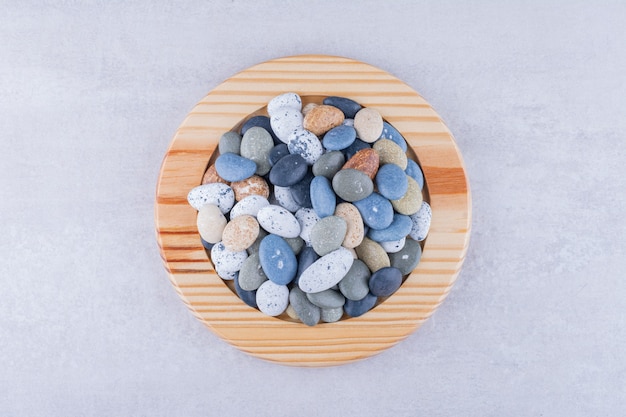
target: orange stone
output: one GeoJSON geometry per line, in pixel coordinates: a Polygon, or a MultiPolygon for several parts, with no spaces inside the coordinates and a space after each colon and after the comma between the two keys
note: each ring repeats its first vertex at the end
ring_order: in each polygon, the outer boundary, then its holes
{"type": "Polygon", "coordinates": [[[343,112],[334,106],[324,105],[318,105],[308,111],[303,121],[303,127],[318,136],[321,136],[334,127],[341,125],[344,120],[344,116],[343,112]]]}
{"type": "Polygon", "coordinates": [[[359,151],[350,158],[344,165],[342,169],[352,168],[363,172],[369,176],[372,181],[375,177],[379,167],[379,154],[375,149],[367,148],[359,151]]]}
{"type": "Polygon", "coordinates": [[[219,176],[216,170],[215,165],[211,165],[207,170],[204,175],[202,181],[202,185],[212,183],[223,183],[228,185],[230,183],[229,182],[219,176]]]}

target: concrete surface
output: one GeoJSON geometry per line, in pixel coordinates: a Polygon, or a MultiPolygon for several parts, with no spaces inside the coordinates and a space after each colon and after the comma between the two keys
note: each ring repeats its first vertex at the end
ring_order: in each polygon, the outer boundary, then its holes
{"type": "Polygon", "coordinates": [[[618,1],[477,2],[199,1],[74,2],[66,1],[4,1],[0,13],[0,211],[2,230],[0,241],[0,416],[333,416],[617,416],[626,413],[626,178],[626,3],[618,1]],[[174,131],[194,104],[216,85],[238,71],[271,58],[306,53],[341,55],[368,62],[400,77],[429,100],[451,128],[465,159],[473,193],[473,234],[465,268],[445,303],[420,330],[390,350],[356,364],[324,369],[290,368],[267,363],[235,350],[197,322],[178,299],[161,265],[153,229],[153,197],[160,162],[174,131]]]}

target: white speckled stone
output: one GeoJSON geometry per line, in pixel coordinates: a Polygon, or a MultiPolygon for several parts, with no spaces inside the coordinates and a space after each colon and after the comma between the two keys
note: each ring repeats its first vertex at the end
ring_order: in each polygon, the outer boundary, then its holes
{"type": "Polygon", "coordinates": [[[302,110],[302,102],[300,97],[297,93],[291,92],[286,93],[282,94],[275,97],[270,100],[267,106],[267,111],[270,117],[278,112],[281,108],[288,108],[300,111],[302,110]]]}
{"type": "Polygon", "coordinates": [[[248,254],[246,250],[235,252],[228,250],[222,242],[217,242],[211,250],[211,259],[218,273],[221,276],[220,272],[236,272],[240,270],[245,260],[248,256],[248,254]]]}
{"type": "Polygon", "coordinates": [[[388,253],[396,253],[400,251],[404,246],[406,241],[406,237],[402,238],[402,239],[395,241],[380,242],[381,247],[388,253]]]}
{"type": "Polygon", "coordinates": [[[412,223],[412,229],[408,236],[417,241],[422,241],[427,237],[430,227],[432,215],[431,207],[427,202],[423,201],[421,206],[417,213],[410,216],[412,223]]]}
{"type": "Polygon", "coordinates": [[[283,207],[275,205],[270,205],[260,209],[257,214],[257,219],[259,223],[267,232],[286,238],[293,238],[300,235],[301,229],[299,222],[293,214],[283,207]]]}
{"type": "Polygon", "coordinates": [[[269,280],[261,284],[256,293],[256,301],[260,311],[269,316],[277,316],[284,312],[289,303],[289,288],[285,285],[279,285],[269,280]]]}
{"type": "Polygon", "coordinates": [[[268,201],[265,197],[258,195],[251,195],[246,197],[237,203],[233,206],[230,212],[230,218],[231,220],[239,216],[244,215],[248,215],[256,217],[260,209],[269,205],[268,201]]]}
{"type": "Polygon", "coordinates": [[[239,272],[237,271],[225,271],[224,272],[223,267],[218,267],[216,266],[215,270],[219,277],[223,279],[224,280],[229,280],[227,281],[233,280],[238,277],[239,272]]]}
{"type": "Polygon", "coordinates": [[[271,127],[277,138],[287,144],[293,132],[299,129],[303,129],[303,117],[300,111],[292,108],[280,108],[270,118],[271,127]]]}
{"type": "Polygon", "coordinates": [[[274,186],[274,193],[273,195],[277,204],[283,207],[289,211],[294,213],[302,207],[294,200],[289,187],[274,186]]]}
{"type": "Polygon", "coordinates": [[[320,220],[319,216],[315,212],[312,208],[302,208],[295,212],[295,216],[301,228],[300,236],[305,242],[307,246],[311,246],[311,232],[313,228],[320,220]]]}
{"type": "Polygon", "coordinates": [[[312,165],[321,157],[324,152],[324,148],[321,142],[315,134],[303,128],[297,129],[289,136],[287,141],[289,152],[292,154],[299,154],[306,161],[308,165],[312,165]]]}
{"type": "Polygon", "coordinates": [[[309,293],[314,293],[323,291],[328,289],[339,283],[349,270],[354,260],[351,252],[345,248],[341,247],[340,248],[320,258],[305,270],[299,278],[298,284],[302,291],[309,293]]]}
{"type": "Polygon", "coordinates": [[[235,201],[235,196],[231,187],[222,183],[210,183],[195,187],[188,193],[187,198],[189,204],[197,210],[205,204],[213,204],[219,207],[224,214],[231,210],[235,201]]]}

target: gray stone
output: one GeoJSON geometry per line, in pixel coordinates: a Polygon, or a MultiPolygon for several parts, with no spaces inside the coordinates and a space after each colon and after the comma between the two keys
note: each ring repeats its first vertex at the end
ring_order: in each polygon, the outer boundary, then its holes
{"type": "Polygon", "coordinates": [[[339,248],[341,245],[346,235],[347,229],[347,223],[343,218],[336,216],[329,216],[322,219],[315,224],[311,230],[311,245],[318,255],[323,256],[339,248]]]}
{"type": "Polygon", "coordinates": [[[313,174],[316,176],[323,176],[331,180],[332,180],[334,176],[341,168],[345,162],[345,157],[341,151],[332,151],[322,155],[314,164],[312,168],[313,174]]]}
{"type": "Polygon", "coordinates": [[[317,293],[313,293],[307,294],[308,299],[317,306],[321,308],[335,308],[342,307],[345,303],[345,297],[338,291],[332,289],[328,289],[317,293]]]}
{"type": "Polygon", "coordinates": [[[332,181],[332,185],[335,192],[342,199],[349,202],[353,202],[361,200],[371,195],[374,189],[373,183],[369,176],[363,172],[358,170],[349,168],[350,169],[343,169],[336,173],[332,181]]]}
{"type": "Polygon", "coordinates": [[[371,274],[369,269],[363,261],[358,259],[353,262],[352,266],[348,272],[338,285],[339,289],[343,295],[347,298],[355,301],[363,299],[368,294],[369,290],[368,282],[371,274]]]}
{"type": "Polygon", "coordinates": [[[223,134],[220,139],[218,147],[220,154],[229,153],[240,154],[240,147],[242,138],[237,132],[230,131],[223,134]]]}
{"type": "Polygon", "coordinates": [[[314,326],[320,321],[321,315],[321,311],[319,307],[310,302],[305,293],[299,287],[293,287],[289,294],[289,300],[290,304],[294,309],[299,319],[305,324],[309,326],[314,326]]]}
{"type": "Polygon", "coordinates": [[[418,264],[421,258],[422,251],[419,242],[407,238],[404,247],[398,252],[389,254],[391,266],[400,270],[403,276],[412,272],[418,264]]]}
{"type": "Polygon", "coordinates": [[[271,168],[269,157],[269,155],[274,146],[274,143],[272,137],[268,131],[261,127],[253,127],[248,129],[241,140],[240,151],[241,156],[245,157],[255,162],[257,166],[256,175],[263,176],[269,172],[271,168]]]}
{"type": "Polygon", "coordinates": [[[258,289],[260,285],[268,279],[261,266],[258,252],[252,254],[244,261],[239,274],[238,281],[240,288],[246,291],[253,291],[258,289]]]}

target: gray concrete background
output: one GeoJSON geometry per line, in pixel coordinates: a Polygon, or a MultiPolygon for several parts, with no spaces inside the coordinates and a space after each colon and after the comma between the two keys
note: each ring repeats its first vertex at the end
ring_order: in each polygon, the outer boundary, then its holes
{"type": "Polygon", "coordinates": [[[626,221],[624,217],[626,202],[626,7],[623,1],[472,2],[222,1],[4,2],[0,8],[0,212],[2,228],[0,239],[0,416],[289,416],[293,415],[496,416],[617,416],[626,413],[626,221]],[[210,90],[236,72],[267,59],[303,53],[343,55],[378,66],[408,83],[431,103],[451,128],[465,159],[473,193],[473,233],[465,267],[445,303],[421,329],[395,347],[360,363],[325,369],[290,368],[260,361],[231,347],[194,320],[169,283],[158,254],[153,225],[153,198],[160,162],[174,132],[189,110],[210,90]]]}

